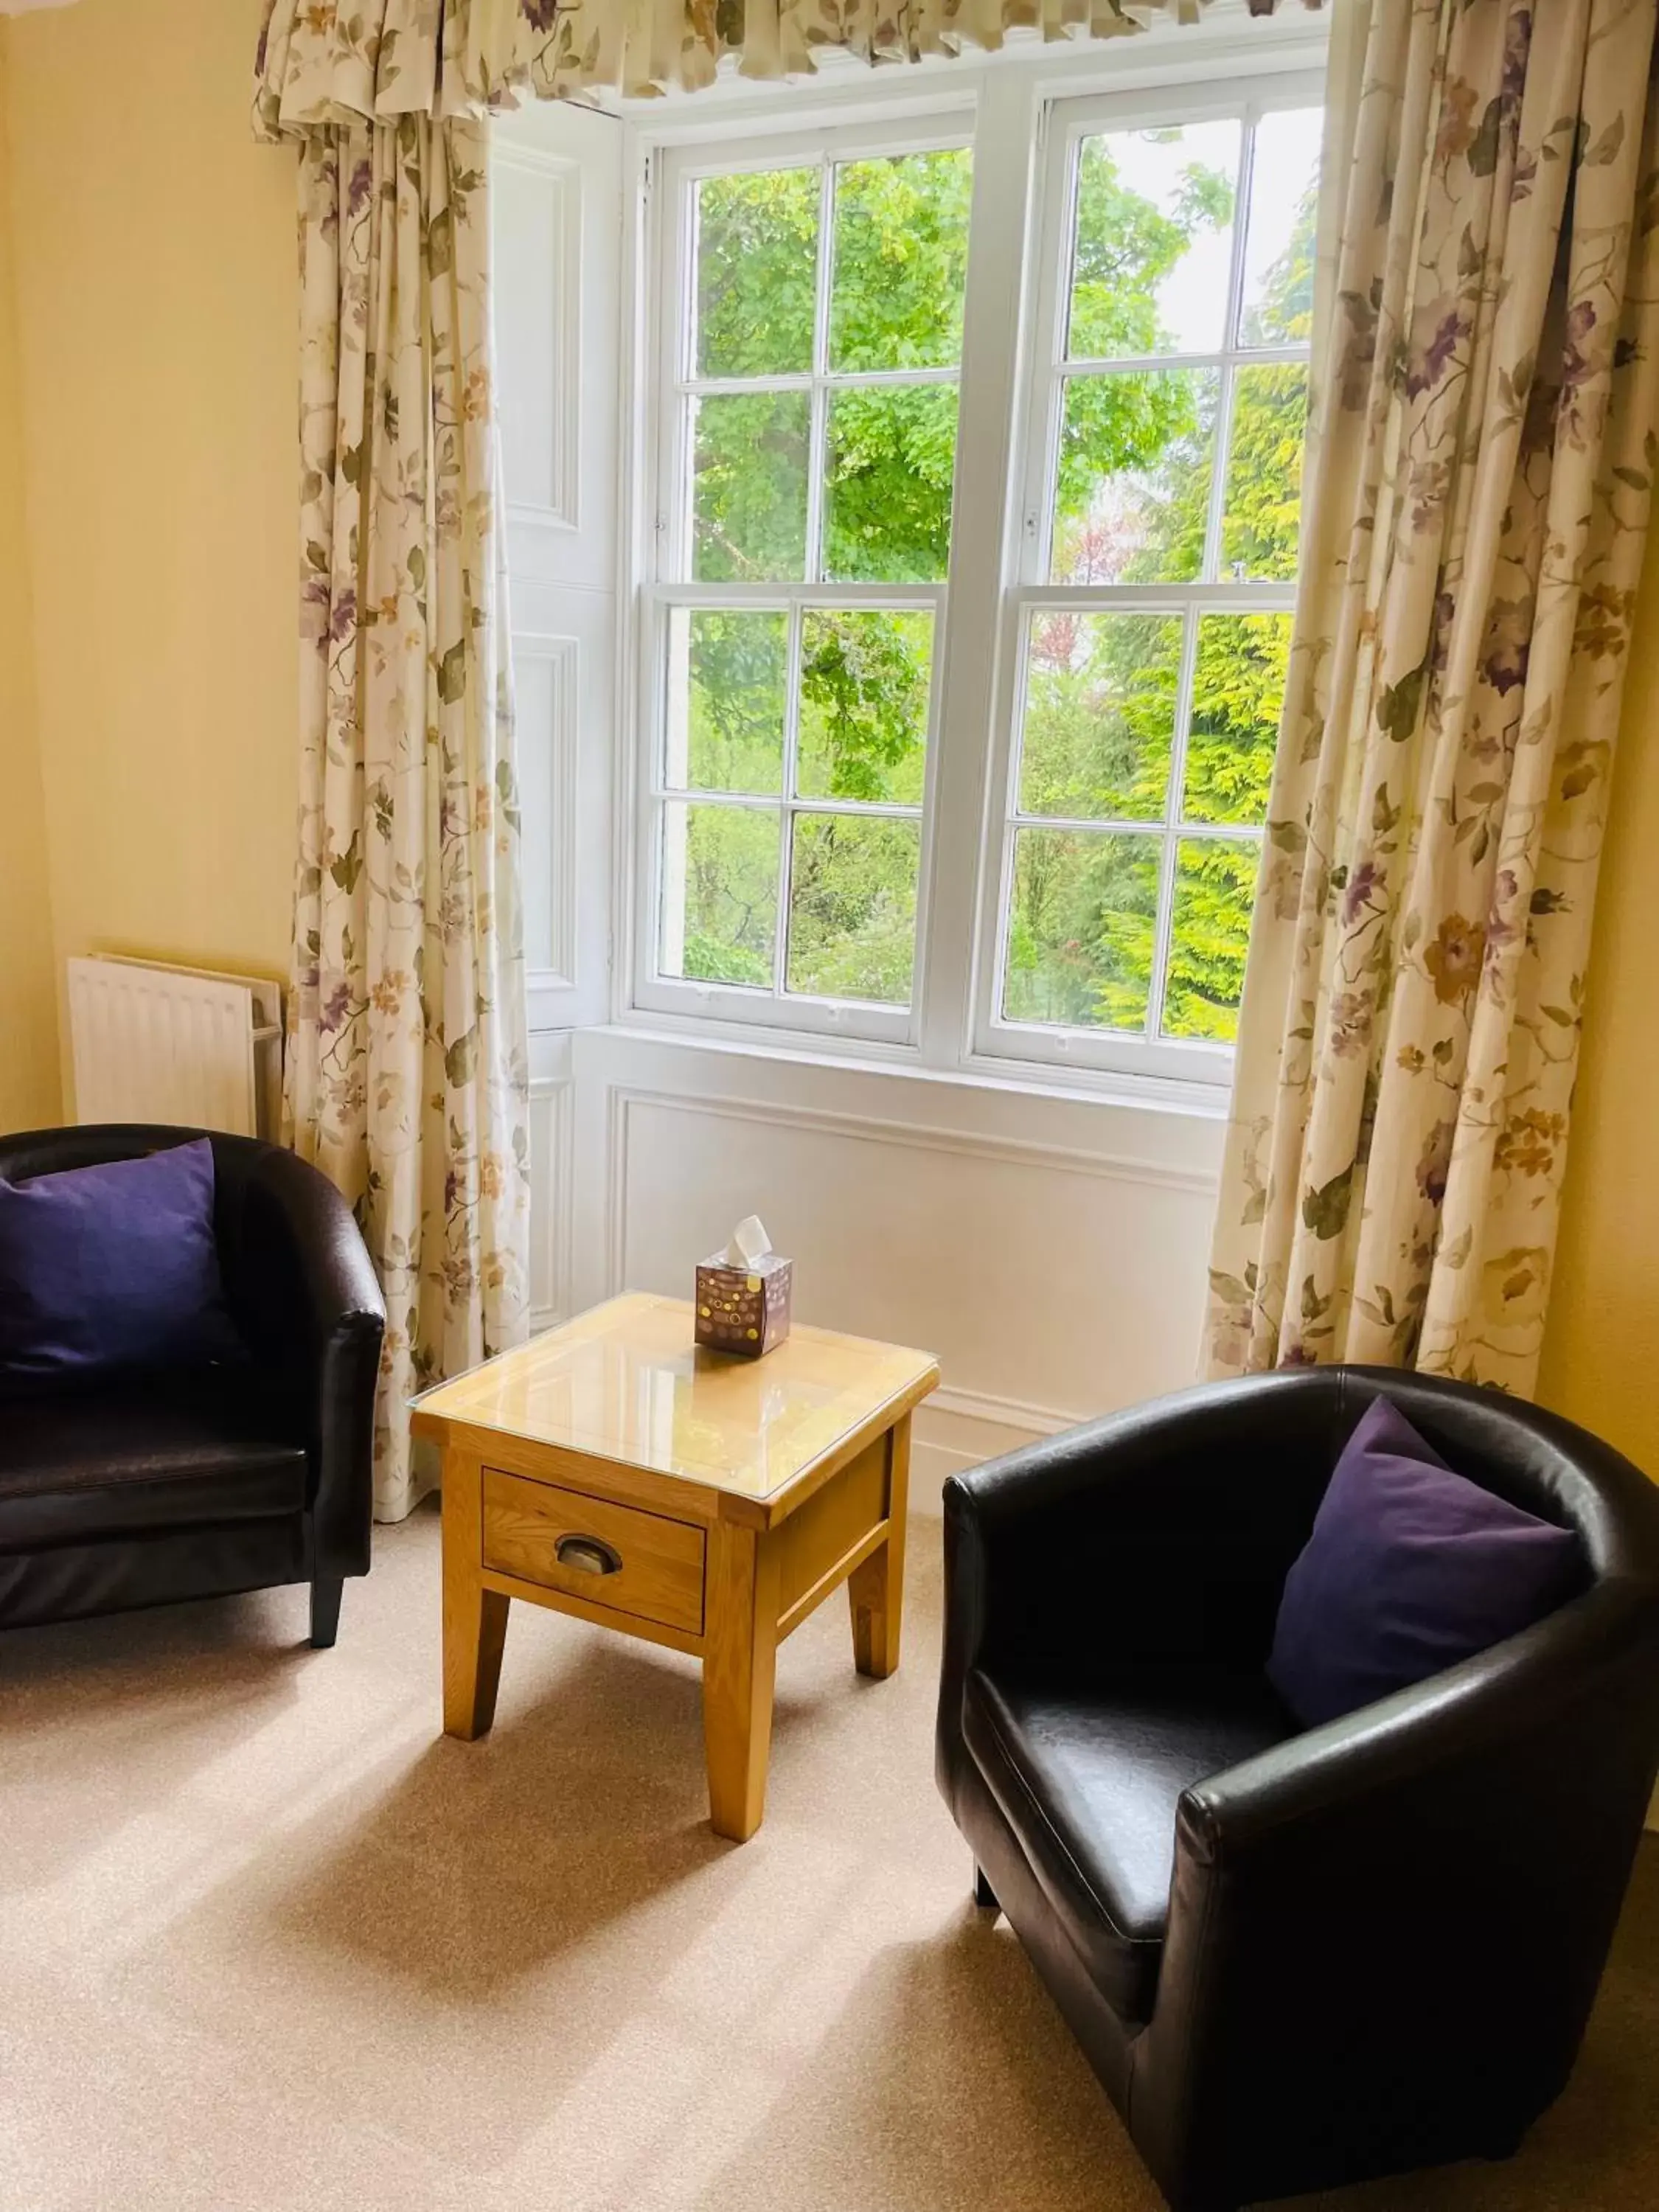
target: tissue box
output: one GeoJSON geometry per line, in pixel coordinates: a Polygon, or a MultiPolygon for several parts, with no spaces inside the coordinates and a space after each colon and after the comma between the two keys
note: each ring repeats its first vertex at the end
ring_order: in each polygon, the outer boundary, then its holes
{"type": "Polygon", "coordinates": [[[750,1267],[731,1265],[722,1252],[699,1264],[696,1273],[696,1340],[702,1346],[739,1357],[757,1358],[783,1341],[789,1333],[793,1261],[771,1252],[750,1267]]]}

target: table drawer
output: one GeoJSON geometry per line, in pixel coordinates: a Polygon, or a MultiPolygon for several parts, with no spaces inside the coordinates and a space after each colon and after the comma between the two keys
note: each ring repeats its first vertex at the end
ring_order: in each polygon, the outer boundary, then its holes
{"type": "Polygon", "coordinates": [[[483,1478],[483,1560],[484,1566],[617,1612],[701,1636],[703,1627],[704,1531],[698,1526],[486,1468],[483,1478]]]}

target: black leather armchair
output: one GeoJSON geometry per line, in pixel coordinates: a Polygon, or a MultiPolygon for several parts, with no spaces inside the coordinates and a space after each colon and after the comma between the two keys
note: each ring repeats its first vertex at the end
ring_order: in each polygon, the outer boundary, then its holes
{"type": "Polygon", "coordinates": [[[144,1154],[210,1133],[215,1156],[216,1237],[225,1292],[252,1364],[141,1376],[0,1395],[0,1628],[309,1580],[313,1644],[334,1643],[344,1577],[368,1572],[370,1560],[374,1406],[385,1316],[380,1288],[349,1208],[325,1177],[291,1153],[264,1142],[196,1130],[132,1126],[92,1126],[0,1137],[0,1177],[12,1181],[144,1154]]]}
{"type": "Polygon", "coordinates": [[[1497,1394],[1394,1371],[1326,1367],[1207,1386],[1095,1424],[950,1480],[945,1493],[946,1612],[937,1751],[939,1784],[977,1861],[979,1902],[1000,1905],[1176,2212],[1211,2212],[1461,2158],[1506,2156],[1567,2081],[1607,1955],[1659,1761],[1659,1494],[1626,1460],[1568,1422],[1497,1394]],[[1461,1473],[1581,1536],[1583,1592],[1533,1629],[1428,1681],[1334,1722],[1300,1733],[1263,1674],[1280,1593],[1343,1444],[1373,1395],[1383,1390],[1461,1473]]]}

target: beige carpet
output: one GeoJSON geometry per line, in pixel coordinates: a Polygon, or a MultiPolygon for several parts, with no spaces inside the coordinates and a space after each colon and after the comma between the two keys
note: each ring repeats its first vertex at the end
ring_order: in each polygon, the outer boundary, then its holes
{"type": "MultiPolygon", "coordinates": [[[[939,1603],[936,1521],[916,1525],[904,1668],[883,1686],[854,1676],[843,1603],[830,1602],[784,1648],[768,1822],[747,1847],[719,1843],[705,1825],[696,1673],[690,1662],[527,1608],[514,1609],[495,1732],[471,1747],[437,1735],[438,1529],[429,1511],[380,1536],[374,1575],[348,1588],[339,1648],[311,1653],[300,1591],[0,1638],[0,2207],[6,2212],[477,2212],[480,2207],[613,2212],[1156,2212],[1159,2201],[1008,1931],[972,1911],[967,1857],[933,1790],[931,1735],[939,1603]]],[[[1659,2205],[1659,1850],[1650,1842],[1575,2086],[1510,2168],[1469,2169],[1319,2200],[1334,2212],[1583,2212],[1659,2205]]]]}

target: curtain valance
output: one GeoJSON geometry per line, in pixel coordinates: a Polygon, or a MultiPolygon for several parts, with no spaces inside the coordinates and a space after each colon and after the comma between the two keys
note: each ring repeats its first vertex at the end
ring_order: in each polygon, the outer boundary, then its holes
{"type": "MultiPolygon", "coordinates": [[[[599,87],[633,95],[707,87],[723,57],[735,54],[741,74],[763,79],[811,73],[822,52],[840,46],[872,64],[1000,47],[1009,30],[1037,30],[1046,38],[1104,38],[1143,29],[1158,15],[1194,23],[1212,0],[267,0],[256,70],[256,120],[261,136],[270,140],[367,119],[465,115],[513,104],[520,94],[552,99],[599,87]]],[[[1265,16],[1295,0],[1246,0],[1250,14],[1265,16]]]]}

